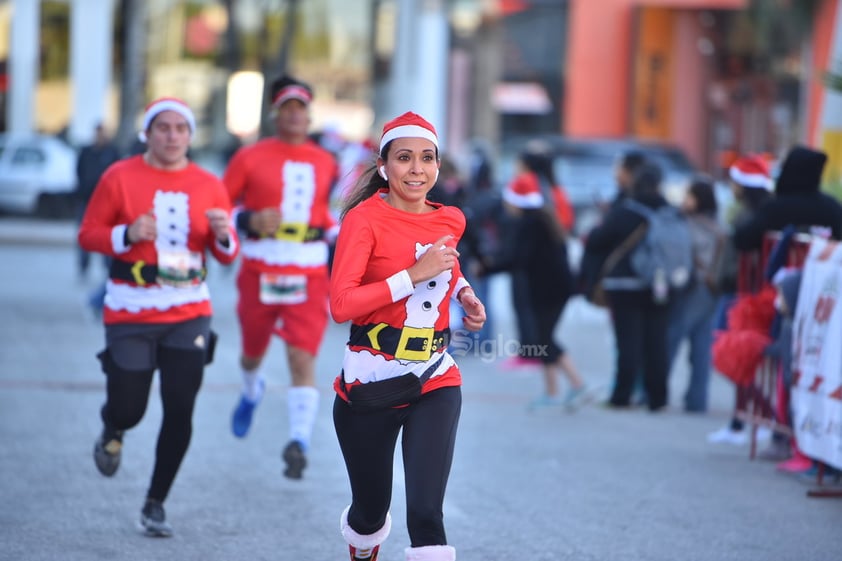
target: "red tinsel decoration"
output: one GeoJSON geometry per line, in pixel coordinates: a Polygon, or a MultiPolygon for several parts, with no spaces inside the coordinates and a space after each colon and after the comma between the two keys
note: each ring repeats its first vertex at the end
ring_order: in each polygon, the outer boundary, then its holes
{"type": "Polygon", "coordinates": [[[748,385],[754,380],[756,372],[762,361],[764,350],[771,342],[771,337],[758,331],[749,330],[733,331],[717,331],[714,336],[714,342],[712,346],[712,358],[714,367],[720,372],[738,385],[748,385]]]}
{"type": "Polygon", "coordinates": [[[747,330],[768,333],[772,325],[776,313],[774,304],[776,296],[775,288],[767,285],[759,293],[740,295],[728,313],[728,331],[735,331],[747,330]]]}

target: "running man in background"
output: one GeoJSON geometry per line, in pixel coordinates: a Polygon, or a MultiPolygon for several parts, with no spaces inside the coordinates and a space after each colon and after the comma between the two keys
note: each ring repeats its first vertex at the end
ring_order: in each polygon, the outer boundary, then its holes
{"type": "Polygon", "coordinates": [[[310,121],[309,107],[314,95],[310,86],[289,76],[282,76],[271,85],[270,100],[276,135],[238,150],[231,159],[223,178],[233,204],[236,225],[243,239],[243,260],[237,281],[239,296],[237,311],[241,329],[242,393],[232,416],[232,430],[235,436],[245,438],[251,425],[255,408],[262,399],[266,385],[262,364],[273,334],[280,336],[285,342],[292,383],[287,393],[289,421],[289,440],[281,455],[286,465],[284,475],[292,479],[300,479],[307,462],[306,457],[319,404],[315,378],[315,361],[328,321],[328,270],[329,242],[335,239],[338,229],[329,209],[330,193],[337,179],[337,163],[332,154],[315,143],[308,136],[310,121]]]}
{"type": "Polygon", "coordinates": [[[104,312],[106,349],[98,355],[106,378],[106,400],[100,411],[104,429],[94,445],[94,461],[100,473],[111,478],[119,467],[124,433],[138,424],[146,411],[155,369],[159,370],[163,418],[156,445],[154,469],[140,520],[148,536],[164,537],[173,535],[163,507],[192,437],[192,415],[206,365],[213,359],[212,309],[206,279],[206,252],[210,252],[222,265],[233,262],[240,246],[230,223],[230,203],[222,183],[213,175],[188,160],[187,151],[196,126],[193,113],[183,101],[173,98],[161,98],[146,106],[141,137],[148,147],[144,153],[120,161],[109,167],[98,184],[81,223],[78,240],[83,249],[104,254],[112,259],[106,290],[104,312]]]}

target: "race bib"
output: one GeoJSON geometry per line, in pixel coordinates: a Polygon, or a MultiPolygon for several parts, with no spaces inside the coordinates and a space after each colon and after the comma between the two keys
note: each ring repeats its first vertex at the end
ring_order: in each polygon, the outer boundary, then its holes
{"type": "Polygon", "coordinates": [[[158,249],[158,265],[157,282],[161,284],[179,287],[192,285],[203,278],[203,265],[201,253],[184,250],[166,250],[158,249]]]}
{"type": "Polygon", "coordinates": [[[297,304],[306,301],[307,295],[307,279],[306,275],[285,275],[279,274],[263,273],[260,277],[260,301],[264,304],[297,304]]]}

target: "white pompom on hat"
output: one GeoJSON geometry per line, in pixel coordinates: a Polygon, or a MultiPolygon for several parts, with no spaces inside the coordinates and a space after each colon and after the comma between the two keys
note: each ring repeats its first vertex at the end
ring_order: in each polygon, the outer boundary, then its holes
{"type": "Polygon", "coordinates": [[[138,135],[139,139],[143,142],[147,142],[147,137],[146,133],[155,117],[165,111],[173,111],[179,114],[186,119],[192,135],[195,131],[196,126],[194,114],[187,104],[183,100],[173,97],[163,97],[150,102],[146,107],[143,117],[142,128],[138,135]]]}
{"type": "Polygon", "coordinates": [[[736,183],[746,188],[760,188],[772,191],[772,182],[768,162],[760,156],[751,155],[738,158],[732,165],[729,170],[729,177],[736,183]]]}
{"type": "Polygon", "coordinates": [[[385,123],[379,145],[379,150],[382,155],[385,145],[398,138],[423,138],[429,140],[438,148],[438,142],[437,133],[435,127],[425,119],[416,113],[411,112],[407,112],[385,123]]]}

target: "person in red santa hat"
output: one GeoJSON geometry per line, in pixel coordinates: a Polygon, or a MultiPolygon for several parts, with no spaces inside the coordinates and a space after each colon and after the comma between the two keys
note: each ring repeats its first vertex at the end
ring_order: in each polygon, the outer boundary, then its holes
{"type": "Polygon", "coordinates": [[[451,298],[463,307],[465,329],[479,331],[486,319],[484,307],[461,273],[456,246],[465,229],[465,218],[460,209],[430,202],[426,196],[436,182],[441,162],[435,127],[416,113],[407,112],[384,124],[376,163],[350,191],[341,212],[342,220],[331,277],[330,302],[334,321],[352,323],[341,372],[335,381],[334,424],[350,481],[352,502],[341,514],[341,534],[349,545],[351,561],[377,559],[379,548],[391,530],[390,508],[395,444],[401,433],[406,487],[407,523],[411,545],[404,550],[408,561],[454,561],[455,549],[447,543],[442,512],[446,484],[450,471],[461,404],[461,376],[458,366],[448,352],[451,298]]]}
{"type": "Polygon", "coordinates": [[[293,479],[302,479],[319,403],[315,377],[315,362],[328,322],[327,302],[329,245],[335,238],[337,227],[330,211],[330,195],[337,178],[337,164],[333,155],[308,138],[313,92],[308,84],[286,75],[274,80],[270,89],[270,100],[275,129],[274,135],[237,150],[222,177],[234,205],[235,222],[243,236],[242,263],[237,280],[239,295],[237,310],[241,331],[241,365],[242,391],[230,422],[235,437],[244,438],[248,433],[256,407],[263,397],[265,386],[263,362],[274,334],[286,342],[287,361],[292,380],[287,392],[289,437],[281,455],[285,463],[284,476],[293,479]]]}
{"type": "Polygon", "coordinates": [[[574,289],[573,275],[570,268],[566,242],[574,219],[573,212],[562,189],[556,182],[552,167],[552,159],[544,146],[532,145],[519,155],[518,172],[503,192],[504,207],[510,218],[507,231],[502,237],[507,242],[498,253],[488,260],[486,274],[509,270],[512,278],[512,298],[517,319],[520,342],[518,359],[537,361],[543,372],[544,388],[541,394],[530,403],[530,409],[561,406],[573,410],[585,396],[585,384],[569,354],[554,336],[555,328],[574,289]],[[566,396],[559,393],[558,373],[565,376],[569,386],[566,396]]]}
{"type": "Polygon", "coordinates": [[[166,518],[163,506],[190,443],[194,405],[206,365],[213,357],[212,309],[205,277],[207,252],[223,264],[232,263],[239,251],[238,239],[230,223],[230,203],[223,185],[215,176],[188,160],[187,151],[196,126],[193,113],[182,100],[167,97],[155,100],[146,107],[140,138],[147,144],[144,153],[117,162],[110,166],[97,184],[83,218],[78,235],[79,245],[86,250],[101,253],[112,258],[104,303],[106,349],[98,355],[106,378],[106,401],[101,410],[103,429],[93,448],[96,467],[104,476],[113,476],[119,467],[124,433],[138,424],[145,413],[155,370],[159,370],[163,418],[156,446],[154,469],[140,521],[148,536],[170,536],[173,531],[166,518]]]}
{"type": "MultiPolygon", "coordinates": [[[[740,253],[734,243],[733,234],[734,230],[751,221],[761,207],[772,198],[772,183],[768,161],[761,156],[748,154],[736,159],[729,169],[729,181],[736,205],[727,221],[727,225],[730,231],[722,247],[717,267],[715,284],[719,294],[714,323],[715,330],[728,330],[727,316],[737,297],[740,253]]],[[[744,429],[744,422],[737,416],[737,412],[746,409],[750,397],[746,389],[739,385],[735,385],[735,398],[734,413],[729,423],[707,435],[708,442],[715,444],[730,444],[739,446],[749,444],[749,435],[744,429]]],[[[769,439],[770,433],[764,426],[758,433],[760,438],[769,439]]]]}

